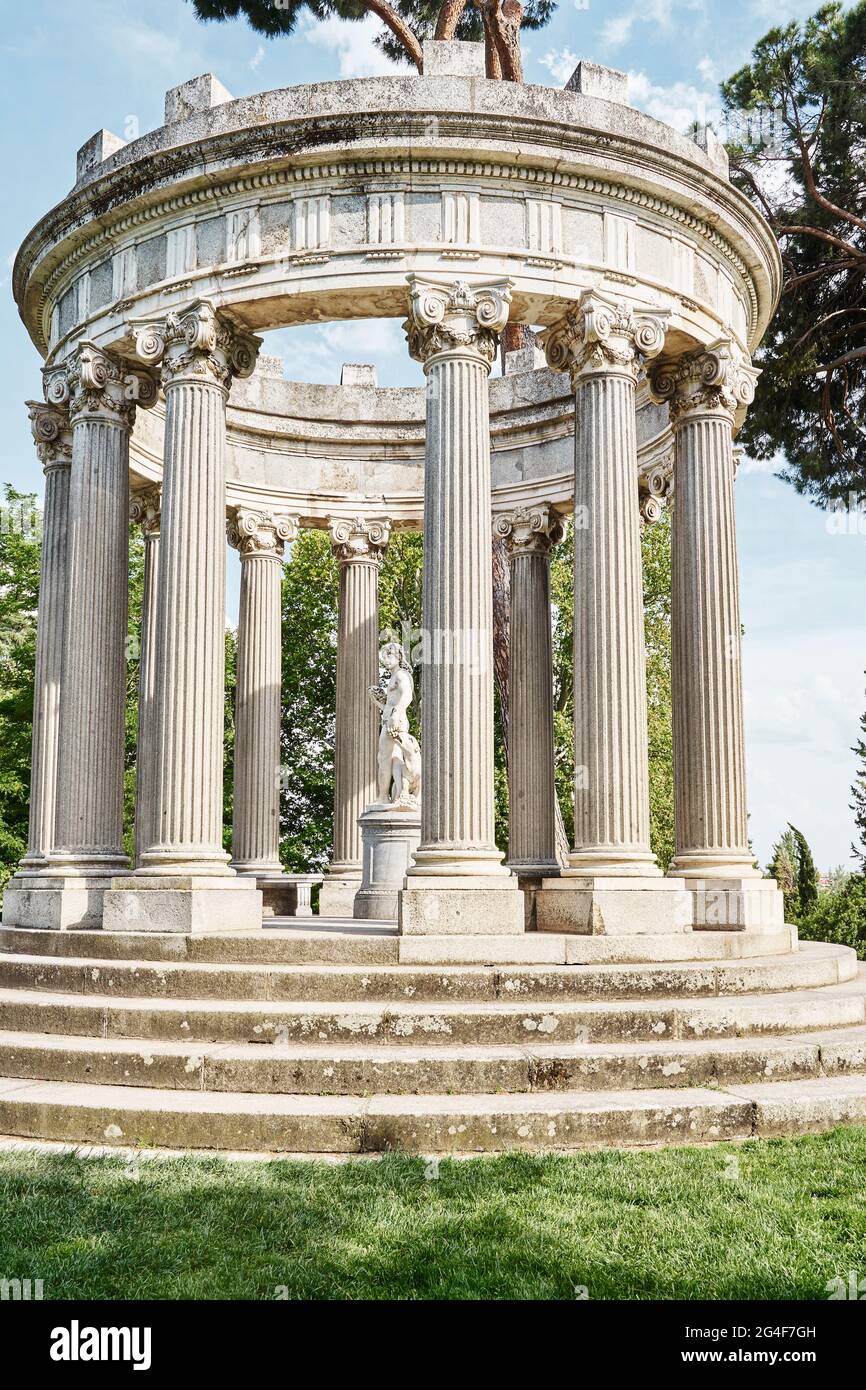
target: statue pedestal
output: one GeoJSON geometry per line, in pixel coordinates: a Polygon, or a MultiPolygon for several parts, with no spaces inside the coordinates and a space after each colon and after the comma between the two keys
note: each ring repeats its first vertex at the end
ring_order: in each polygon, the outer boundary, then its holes
{"type": "Polygon", "coordinates": [[[396,919],[398,914],[398,896],[415,851],[420,843],[421,828],[420,809],[379,808],[371,806],[360,816],[358,821],[362,837],[362,883],[354,899],[353,917],[370,919],[396,919]]]}

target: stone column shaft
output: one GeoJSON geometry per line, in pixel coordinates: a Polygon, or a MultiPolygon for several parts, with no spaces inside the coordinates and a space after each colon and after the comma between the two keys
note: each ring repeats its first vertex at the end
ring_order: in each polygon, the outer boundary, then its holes
{"type": "Polygon", "coordinates": [[[157,607],[161,506],[161,489],[155,488],[136,495],[131,502],[130,514],[132,521],[141,525],[144,543],[143,589],[141,628],[136,758],[135,845],[135,864],[140,865],[143,849],[152,843],[154,836],[152,821],[155,795],[156,734],[155,705],[157,662],[157,607]]]}
{"type": "Polygon", "coordinates": [[[320,912],[329,915],[352,916],[354,895],[361,883],[362,867],[361,831],[357,822],[367,806],[376,800],[378,715],[369,695],[369,687],[377,684],[379,676],[379,637],[378,576],[390,535],[390,521],[360,517],[350,520],[334,519],[330,526],[332,547],[340,565],[336,673],[334,843],[332,861],[322,889],[320,912]]]}
{"type": "Polygon", "coordinates": [[[557,873],[553,719],[553,681],[550,600],[550,547],[562,538],[563,528],[559,516],[545,506],[497,517],[494,530],[507,540],[510,560],[509,729],[509,867],[522,876],[543,877],[557,873]]]}
{"type": "Polygon", "coordinates": [[[663,318],[588,290],[575,309],[547,333],[546,350],[550,366],[570,370],[575,391],[574,678],[575,728],[575,845],[562,876],[547,881],[535,900],[538,929],[612,935],[684,932],[692,928],[692,901],[681,880],[664,878],[650,849],[648,746],[642,568],[634,387],[640,366],[660,351],[664,342],[663,318]]]}
{"type": "Polygon", "coordinates": [[[225,578],[226,552],[225,405],[232,377],[253,372],[259,340],[242,333],[207,301],[197,301],[181,314],[169,314],[164,322],[137,331],[137,354],[147,364],[161,363],[166,405],[162,507],[156,629],[155,742],[153,815],[147,825],[149,844],[143,846],[135,876],[116,880],[105,901],[105,925],[112,928],[191,932],[261,928],[263,900],[254,883],[234,875],[223,847],[223,755],[225,708],[225,578]]]}
{"type": "Polygon", "coordinates": [[[551,331],[546,344],[551,365],[570,368],[575,391],[575,564],[574,595],[575,843],[570,872],[591,875],[657,875],[659,871],[649,848],[649,803],[643,598],[635,416],[635,381],[640,360],[659,352],[664,340],[662,323],[589,293],[576,312],[551,331]]]}
{"type": "Polygon", "coordinates": [[[675,440],[675,497],[672,545],[672,672],[676,840],[675,873],[701,877],[753,873],[748,841],[741,660],[741,631],[734,498],[733,426],[736,409],[745,407],[753,397],[755,373],[729,343],[720,343],[671,365],[659,365],[652,378],[656,397],[669,401],[675,440]]]}
{"type": "Polygon", "coordinates": [[[494,837],[493,748],[492,545],[488,376],[508,314],[511,286],[505,281],[475,286],[417,275],[410,277],[411,310],[406,326],[411,354],[423,362],[427,383],[424,519],[421,842],[400,897],[400,921],[403,932],[517,932],[523,927],[521,895],[500,891],[517,887],[504,865],[494,837]]]}
{"type": "Polygon", "coordinates": [[[112,874],[127,863],[122,851],[128,591],[128,449],[136,402],[152,405],[156,393],[147,378],[133,375],[118,361],[84,342],[68,366],[46,374],[46,394],[50,403],[70,403],[72,426],[72,457],[68,519],[68,588],[65,616],[58,789],[53,863],[64,872],[87,875],[112,874]]]}
{"type": "Polygon", "coordinates": [[[60,731],[60,706],[67,583],[67,542],[72,440],[68,409],[54,409],[39,402],[28,402],[32,427],[45,477],[45,493],[42,522],[41,562],[35,667],[28,849],[21,868],[30,871],[44,867],[54,846],[60,731]]]}
{"type": "Polygon", "coordinates": [[[296,519],[238,508],[229,526],[229,540],[241,553],[241,577],[235,705],[235,747],[233,801],[232,865],[238,873],[269,875],[282,873],[279,857],[279,792],[282,657],[281,642],[281,589],[284,542],[296,538],[296,519]]]}

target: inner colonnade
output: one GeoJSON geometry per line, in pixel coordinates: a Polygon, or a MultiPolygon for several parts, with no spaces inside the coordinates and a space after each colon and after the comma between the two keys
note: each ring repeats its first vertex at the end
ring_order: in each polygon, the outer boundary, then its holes
{"type": "MultiPolygon", "coordinates": [[[[601,918],[608,931],[691,930],[710,910],[766,922],[767,902],[748,847],[734,514],[733,428],[754,390],[755,371],[730,339],[674,357],[665,354],[665,318],[587,289],[544,334],[547,370],[533,350],[509,355],[507,375],[493,383],[498,443],[505,443],[527,397],[537,409],[528,428],[542,439],[566,379],[572,395],[553,470],[573,438],[574,473],[526,479],[493,487],[488,376],[509,314],[510,284],[412,274],[407,278],[408,348],[425,368],[426,419],[413,421],[423,485],[387,513],[370,505],[309,518],[309,500],[288,496],[284,507],[232,500],[225,462],[264,396],[304,392],[256,365],[259,340],[203,299],[158,324],[136,327],[135,353],[126,359],[84,342],[61,368],[47,367],[43,402],[28,403],[47,482],[30,843],[13,891],[42,924],[198,930],[262,925],[262,895],[279,882],[281,571],[285,549],[309,521],[327,526],[339,568],[334,850],[321,892],[321,914],[350,917],[361,880],[360,814],[376,799],[376,714],[367,692],[379,677],[378,572],[395,526],[424,524],[422,838],[400,899],[402,931],[523,931],[522,888],[533,893],[540,928],[585,931],[601,918]],[[640,529],[675,490],[673,579],[676,859],[660,867],[650,853],[640,529]],[[555,842],[549,555],[575,511],[575,845],[562,869],[555,842]],[[511,569],[510,845],[506,863],[494,845],[491,545],[494,532],[507,543],[511,569]],[[143,528],[145,554],[136,804],[136,861],[130,867],[121,851],[128,517],[143,528]],[[232,858],[222,848],[225,534],[241,564],[232,858]],[[140,468],[162,436],[161,477],[130,487],[130,435],[163,393],[159,422],[141,438],[140,468]],[[649,440],[649,466],[638,457],[637,383],[648,415],[666,402],[671,429],[649,440]]],[[[379,397],[370,369],[348,368],[332,395],[350,408],[379,397]]]]}

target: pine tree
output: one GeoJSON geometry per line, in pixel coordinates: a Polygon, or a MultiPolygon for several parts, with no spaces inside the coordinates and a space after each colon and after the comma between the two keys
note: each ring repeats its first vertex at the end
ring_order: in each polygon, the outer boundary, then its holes
{"type": "Polygon", "coordinates": [[[798,922],[800,915],[800,903],[798,885],[798,849],[794,834],[789,827],[772,848],[772,856],[768,869],[769,875],[775,879],[784,896],[784,914],[786,922],[798,922]]]}
{"type": "Polygon", "coordinates": [[[793,826],[788,826],[795,840],[797,856],[797,888],[801,915],[807,915],[818,901],[818,876],[810,848],[803,834],[793,826]]]}

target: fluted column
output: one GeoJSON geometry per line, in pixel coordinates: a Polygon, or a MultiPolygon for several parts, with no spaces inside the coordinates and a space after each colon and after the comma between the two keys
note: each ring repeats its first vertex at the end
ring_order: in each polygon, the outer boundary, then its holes
{"type": "Polygon", "coordinates": [[[557,872],[554,763],[552,642],[550,604],[550,550],[564,535],[561,517],[546,505],[519,509],[495,518],[494,532],[506,540],[510,564],[510,616],[509,679],[510,701],[508,764],[509,797],[509,865],[513,872],[529,877],[550,876],[557,872]]]}
{"type": "Polygon", "coordinates": [[[319,909],[323,915],[352,916],[354,895],[361,883],[361,833],[357,821],[367,806],[376,800],[376,753],[378,733],[378,714],[367,692],[379,679],[378,575],[390,535],[390,520],[359,517],[352,520],[334,519],[330,525],[332,548],[340,565],[336,677],[334,852],[321,892],[319,909]]]}
{"type": "Polygon", "coordinates": [[[179,317],[173,315],[164,325],[138,333],[138,356],[147,363],[161,362],[166,405],[162,532],[157,613],[157,673],[155,709],[157,751],[152,839],[142,852],[142,869],[150,873],[203,875],[228,874],[228,856],[222,847],[225,680],[225,407],[232,376],[252,373],[259,340],[240,334],[202,300],[179,317]]]}
{"type": "Polygon", "coordinates": [[[65,621],[57,811],[53,863],[67,875],[112,875],[127,864],[122,848],[123,779],[124,775],[128,559],[128,449],[136,404],[153,404],[156,386],[148,376],[131,372],[122,362],[84,342],[67,368],[46,375],[46,394],[50,403],[69,404],[73,435],[68,525],[68,588],[65,621]]]}
{"type": "Polygon", "coordinates": [[[574,637],[575,734],[575,848],[570,858],[571,872],[591,874],[659,874],[649,847],[649,808],[643,598],[635,420],[635,382],[641,362],[659,352],[664,342],[663,322],[651,315],[638,315],[590,291],[571,314],[547,334],[546,349],[551,367],[570,370],[575,391],[575,592],[574,637]]]}
{"type": "Polygon", "coordinates": [[[401,894],[400,913],[403,932],[521,931],[521,896],[484,890],[517,888],[495,844],[493,776],[492,541],[488,377],[508,315],[511,288],[507,280],[472,286],[465,282],[415,275],[410,277],[410,312],[406,327],[410,353],[423,364],[427,385],[424,519],[421,843],[401,894]],[[441,897],[424,899],[424,892],[439,892],[441,897]]]}
{"type": "Polygon", "coordinates": [[[664,318],[656,311],[637,310],[595,291],[587,291],[574,309],[547,332],[545,346],[550,366],[570,372],[575,393],[574,672],[575,782],[575,842],[566,871],[538,899],[538,919],[540,928],[615,933],[682,931],[690,927],[691,902],[680,880],[664,880],[650,848],[650,829],[646,673],[634,385],[641,366],[664,347],[664,318]]]}
{"type": "Polygon", "coordinates": [[[28,402],[31,424],[45,478],[45,493],[42,522],[41,563],[35,665],[28,850],[21,863],[21,872],[31,872],[45,867],[54,844],[60,729],[60,705],[67,582],[67,545],[72,436],[68,407],[55,408],[39,402],[28,402]]]}
{"type": "Polygon", "coordinates": [[[105,905],[106,925],[147,930],[199,931],[261,927],[261,897],[252,881],[235,876],[223,847],[223,752],[225,705],[225,584],[226,552],[225,405],[232,378],[252,374],[260,340],[241,332],[206,301],[198,301],[183,312],[137,332],[138,358],[150,365],[160,362],[166,406],[162,512],[157,610],[157,664],[154,711],[156,749],[153,818],[135,877],[116,881],[105,905]]]}
{"type": "Polygon", "coordinates": [[[156,623],[161,510],[161,491],[158,486],[135,494],[130,501],[130,520],[141,527],[144,545],[143,583],[137,721],[135,821],[135,864],[140,865],[142,851],[153,839],[152,816],[155,792],[154,781],[156,754],[155,730],[156,648],[156,623]]]}
{"type": "Polygon", "coordinates": [[[731,342],[718,342],[709,349],[657,367],[651,381],[657,399],[668,401],[675,440],[675,497],[672,544],[672,677],[675,789],[676,855],[671,869],[678,874],[701,879],[755,874],[754,857],[748,846],[741,656],[741,632],[734,499],[733,427],[735,414],[753,400],[756,372],[731,342]]]}
{"type": "Polygon", "coordinates": [[[235,706],[235,741],[233,795],[232,867],[239,873],[264,876],[282,873],[279,857],[279,790],[281,703],[281,588],[284,545],[296,538],[298,526],[296,517],[240,507],[235,509],[228,524],[228,542],[239,550],[241,567],[235,706]]]}

